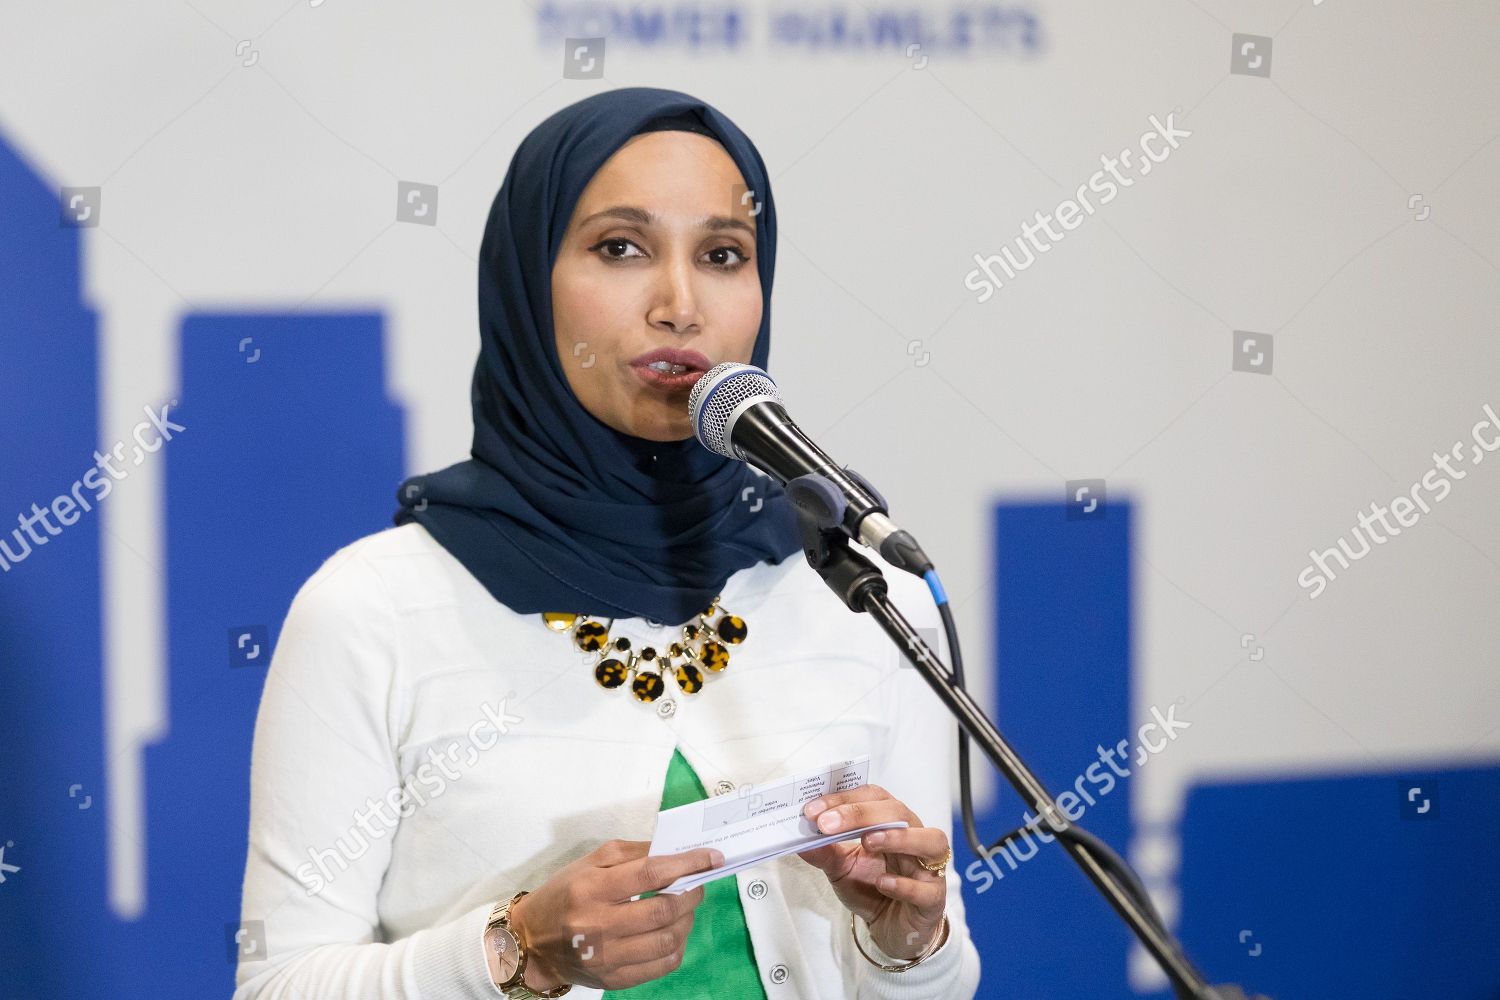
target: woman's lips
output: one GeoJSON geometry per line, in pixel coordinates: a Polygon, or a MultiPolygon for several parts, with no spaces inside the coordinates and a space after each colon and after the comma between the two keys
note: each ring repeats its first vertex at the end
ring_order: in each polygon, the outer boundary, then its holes
{"type": "Polygon", "coordinates": [[[687,368],[707,371],[713,367],[712,362],[702,354],[696,351],[673,347],[660,347],[638,356],[631,361],[631,365],[644,365],[656,362],[666,362],[683,366],[687,368]]]}
{"type": "Polygon", "coordinates": [[[642,380],[644,384],[654,389],[669,392],[675,392],[690,389],[705,372],[700,370],[689,369],[680,374],[670,374],[655,370],[644,364],[633,364],[632,368],[642,380]]]}
{"type": "Polygon", "coordinates": [[[673,393],[692,388],[698,378],[713,366],[707,357],[698,352],[672,347],[661,347],[640,355],[631,362],[632,367],[647,386],[664,392],[673,393]],[[682,368],[682,372],[674,373],[669,366],[682,368]],[[651,364],[656,364],[668,370],[652,369],[651,364]]]}

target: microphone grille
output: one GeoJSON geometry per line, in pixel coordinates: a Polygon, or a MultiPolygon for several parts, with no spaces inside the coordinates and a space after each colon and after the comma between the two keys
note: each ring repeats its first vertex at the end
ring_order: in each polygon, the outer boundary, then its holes
{"type": "Polygon", "coordinates": [[[759,397],[781,402],[778,389],[768,373],[758,367],[726,361],[716,366],[699,378],[694,385],[689,397],[689,413],[697,440],[712,451],[730,458],[740,458],[730,445],[731,419],[736,409],[747,400],[759,397]]]}

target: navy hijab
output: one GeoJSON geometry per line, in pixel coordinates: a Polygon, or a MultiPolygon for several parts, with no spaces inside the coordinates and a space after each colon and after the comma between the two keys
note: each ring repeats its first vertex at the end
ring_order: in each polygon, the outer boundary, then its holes
{"type": "Polygon", "coordinates": [[[778,563],[800,547],[792,505],[779,485],[738,461],[714,454],[693,438],[659,443],[617,431],[590,414],[572,393],[557,355],[551,312],[551,270],[578,198],[599,167],[633,135],[666,128],[696,131],[719,141],[762,206],[756,218],[756,256],[764,308],[750,363],[767,368],[777,220],[766,170],[758,151],[737,126],[704,101],[676,91],[635,86],[600,93],[559,110],[529,133],[518,148],[489,213],[478,263],[478,298],[481,344],[470,391],[474,426],[471,459],[401,483],[394,523],[418,522],[502,603],[517,612],[557,611],[681,624],[707,608],[732,573],[761,561],[778,563]]]}

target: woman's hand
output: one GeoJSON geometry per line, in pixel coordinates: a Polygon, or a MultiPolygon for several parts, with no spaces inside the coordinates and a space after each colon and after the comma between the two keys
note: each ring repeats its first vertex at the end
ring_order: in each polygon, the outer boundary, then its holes
{"type": "Polygon", "coordinates": [[[898,820],[906,820],[908,827],[864,833],[859,840],[838,841],[797,855],[824,872],[839,899],[849,910],[864,919],[876,944],[886,955],[903,960],[918,957],[935,940],[944,916],[947,892],[946,878],[922,867],[918,858],[936,866],[949,852],[948,838],[942,830],[925,826],[907,806],[876,785],[868,784],[852,790],[827,795],[807,804],[803,811],[824,834],[898,820]]]}
{"type": "Polygon", "coordinates": [[[697,905],[705,897],[702,885],[681,895],[658,894],[647,899],[631,900],[633,896],[663,888],[682,876],[722,865],[722,852],[703,848],[670,855],[648,856],[650,841],[608,840],[589,854],[571,863],[515,903],[511,922],[528,956],[523,982],[534,990],[551,990],[566,983],[608,990],[623,989],[660,978],[680,966],[697,905]]]}

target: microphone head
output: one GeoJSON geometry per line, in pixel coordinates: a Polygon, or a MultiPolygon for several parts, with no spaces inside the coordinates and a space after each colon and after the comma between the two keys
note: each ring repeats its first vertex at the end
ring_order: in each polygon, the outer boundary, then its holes
{"type": "Polygon", "coordinates": [[[755,366],[726,361],[714,367],[695,382],[689,397],[689,413],[697,439],[711,451],[730,458],[741,459],[730,443],[733,423],[744,404],[765,399],[780,403],[779,391],[768,373],[755,366]]]}

